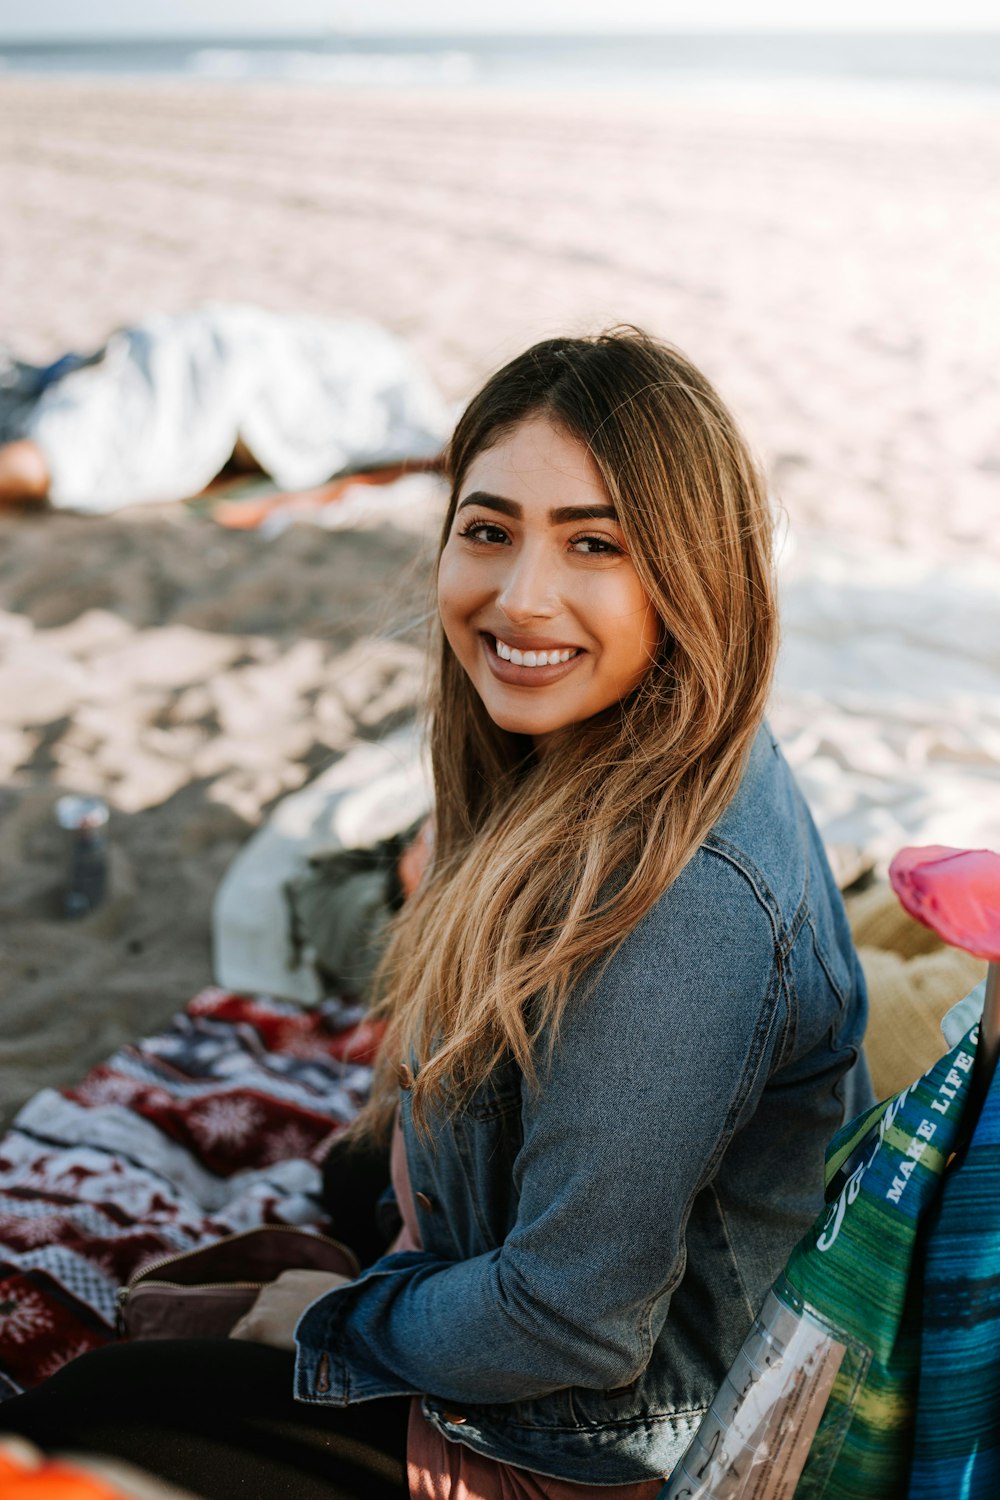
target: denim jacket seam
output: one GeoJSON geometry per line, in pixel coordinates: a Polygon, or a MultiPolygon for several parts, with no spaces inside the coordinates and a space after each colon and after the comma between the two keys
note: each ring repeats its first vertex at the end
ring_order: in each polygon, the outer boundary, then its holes
{"type": "Polygon", "coordinates": [[[748,1317],[752,1321],[756,1314],[757,1309],[751,1298],[743,1276],[740,1264],[730,1232],[725,1208],[714,1181],[710,1186],[711,1191],[717,1207],[727,1247],[733,1267],[743,1295],[748,1317]]]}
{"type": "Polygon", "coordinates": [[[521,1102],[519,1097],[512,1096],[505,1101],[494,1106],[467,1110],[468,1118],[479,1122],[486,1123],[517,1112],[521,1102]]]}
{"type": "Polygon", "coordinates": [[[780,904],[763,873],[753,860],[748,857],[742,847],[721,835],[713,832],[706,836],[701,847],[707,852],[726,861],[742,875],[752,890],[759,904],[766,914],[771,925],[775,948],[780,949],[784,926],[782,921],[780,904]]]}
{"type": "MultiPolygon", "coordinates": [[[[696,1198],[707,1186],[711,1185],[735,1131],[736,1125],[764,1058],[766,1038],[772,1027],[777,1006],[775,1000],[768,1004],[762,1002],[746,1063],[741,1073],[739,1084],[727,1111],[724,1123],[702,1173],[686,1204],[682,1222],[686,1226],[696,1198]]],[[[764,999],[780,991],[780,963],[776,954],[772,964],[771,977],[764,999]]],[[[683,1270],[673,1285],[667,1283],[650,1302],[649,1315],[658,1298],[674,1290],[683,1277],[683,1270]]],[[[745,1296],[742,1278],[736,1265],[737,1276],[745,1296]]],[[[647,1358],[651,1358],[654,1340],[647,1358]]],[[[727,1232],[727,1245],[732,1246],[727,1232]]]]}
{"type": "Polygon", "coordinates": [[[764,1061],[767,1039],[773,1028],[778,1008],[778,997],[782,988],[780,979],[782,966],[778,953],[773,958],[769,983],[759,1006],[758,1015],[746,1061],[741,1073],[740,1083],[727,1112],[725,1124],[702,1180],[702,1185],[710,1181],[715,1174],[764,1061]]]}
{"type": "Polygon", "coordinates": [[[513,1081],[500,1089],[491,1093],[488,1102],[477,1104],[473,1101],[462,1111],[470,1118],[478,1121],[487,1122],[508,1114],[517,1112],[521,1105],[523,1094],[521,1073],[518,1069],[516,1085],[513,1081]]]}
{"type": "Polygon", "coordinates": [[[475,1178],[473,1155],[470,1146],[462,1131],[453,1129],[454,1146],[457,1158],[461,1165],[469,1189],[468,1200],[477,1229],[484,1242],[489,1242],[492,1237],[490,1229],[479,1201],[479,1196],[473,1189],[475,1178]]]}
{"type": "Polygon", "coordinates": [[[830,987],[837,1000],[839,1011],[843,1014],[847,1006],[848,998],[834,973],[829,961],[824,944],[813,916],[810,913],[809,924],[817,957],[830,987]]]}
{"type": "Polygon", "coordinates": [[[795,981],[793,964],[782,961],[781,966],[781,984],[785,997],[786,1019],[783,1042],[776,1059],[776,1069],[783,1067],[793,1057],[798,1031],[800,1009],[798,992],[795,981]]]}
{"type": "Polygon", "coordinates": [[[779,923],[780,934],[776,949],[776,960],[779,976],[779,991],[785,1002],[785,1021],[782,1038],[776,1053],[775,1066],[780,1068],[793,1056],[798,1027],[799,1001],[791,955],[800,932],[809,919],[808,902],[802,897],[790,921],[779,923]]]}
{"type": "Polygon", "coordinates": [[[744,879],[752,891],[761,910],[770,924],[773,948],[771,969],[768,984],[759,1004],[758,1015],[745,1064],[714,1148],[706,1164],[696,1191],[700,1191],[713,1177],[732,1137],[735,1127],[765,1056],[767,1038],[773,1029],[782,985],[781,978],[785,966],[782,956],[780,909],[773,893],[754,863],[746,858],[741,848],[713,833],[705,841],[702,848],[729,863],[744,879]],[[769,901],[761,892],[761,885],[769,901]]]}
{"type": "Polygon", "coordinates": [[[627,1385],[640,1378],[647,1367],[651,1359],[656,1340],[653,1336],[651,1327],[654,1307],[665,1293],[663,1289],[648,1297],[639,1321],[640,1353],[641,1362],[640,1366],[630,1380],[621,1383],[627,1385]]]}
{"type": "MultiPolygon", "coordinates": [[[[835,997],[842,1018],[848,1007],[849,997],[837,979],[827,953],[827,947],[820,933],[810,901],[810,871],[807,864],[804,875],[805,885],[800,909],[809,928],[817,958],[835,997]]],[[[805,837],[806,831],[806,807],[800,796],[796,804],[796,814],[797,822],[805,837]]]]}
{"type": "Polygon", "coordinates": [[[798,996],[795,986],[792,965],[787,961],[802,927],[810,918],[808,898],[808,870],[805,874],[805,889],[790,920],[784,918],[780,902],[760,869],[739,845],[716,833],[710,833],[701,847],[731,864],[745,879],[770,923],[775,953],[775,966],[779,975],[778,991],[786,997],[786,1019],[780,1046],[777,1050],[776,1061],[780,1066],[793,1054],[798,1017],[798,996]]]}
{"type": "MultiPolygon", "coordinates": [[[[624,1417],[610,1417],[606,1419],[554,1424],[518,1420],[496,1415],[494,1407],[489,1409],[491,1423],[504,1429],[551,1433],[598,1432],[613,1428],[622,1429],[647,1425],[652,1422],[675,1422],[683,1419],[702,1418],[707,1410],[707,1406],[695,1406],[662,1411],[646,1411],[641,1414],[624,1417]]],[[[473,1406],[463,1408],[470,1413],[479,1414],[484,1408],[473,1406]]]]}

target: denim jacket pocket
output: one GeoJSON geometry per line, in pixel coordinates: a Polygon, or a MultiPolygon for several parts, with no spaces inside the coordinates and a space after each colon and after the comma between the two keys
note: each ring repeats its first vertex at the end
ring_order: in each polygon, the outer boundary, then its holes
{"type": "Polygon", "coordinates": [[[461,1112],[473,1120],[490,1120],[520,1108],[522,1075],[513,1058],[508,1055],[492,1071],[489,1077],[473,1096],[461,1112]]]}
{"type": "Polygon", "coordinates": [[[499,1248],[515,1222],[518,1202],[513,1187],[513,1165],[523,1139],[521,1120],[521,1073],[512,1059],[505,1059],[459,1112],[432,1124],[431,1140],[416,1133],[406,1097],[401,1102],[401,1120],[414,1189],[423,1192],[425,1211],[421,1216],[421,1233],[426,1248],[449,1258],[471,1258],[499,1248]],[[435,1208],[438,1202],[448,1204],[447,1225],[435,1208]]]}
{"type": "Polygon", "coordinates": [[[514,1225],[517,1215],[517,1195],[513,1188],[514,1162],[523,1140],[520,1112],[521,1102],[521,1074],[512,1061],[497,1068],[495,1078],[473,1098],[469,1106],[451,1120],[449,1134],[467,1197],[467,1210],[478,1241],[478,1253],[499,1247],[514,1225]]]}

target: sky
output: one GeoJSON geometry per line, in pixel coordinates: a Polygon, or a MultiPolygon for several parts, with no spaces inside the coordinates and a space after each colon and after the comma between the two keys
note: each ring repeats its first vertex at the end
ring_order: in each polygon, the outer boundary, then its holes
{"type": "Polygon", "coordinates": [[[0,0],[0,39],[76,37],[315,33],[346,26],[361,32],[508,31],[545,31],[798,30],[1000,30],[1000,7],[995,0],[812,0],[677,0],[474,0],[372,0],[138,0],[31,0],[0,0]]]}

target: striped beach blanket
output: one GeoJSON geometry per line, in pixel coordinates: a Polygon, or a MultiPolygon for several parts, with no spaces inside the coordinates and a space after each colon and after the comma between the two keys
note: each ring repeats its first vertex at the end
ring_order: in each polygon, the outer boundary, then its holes
{"type": "Polygon", "coordinates": [[[308,1012],[288,1004],[211,989],[199,994],[165,1031],[123,1048],[70,1089],[41,1091],[22,1109],[0,1144],[0,1399],[39,1383],[67,1361],[115,1337],[117,1289],[141,1266],[163,1255],[198,1247],[227,1234],[271,1223],[330,1227],[319,1202],[320,1165],[333,1137],[367,1098],[377,1034],[356,1009],[331,1000],[308,1012]]]}
{"type": "Polygon", "coordinates": [[[992,1088],[981,1110],[958,1170],[947,1173],[927,1231],[921,1306],[920,1357],[913,1453],[908,1500],[936,1500],[942,1496],[974,1500],[1000,1496],[1000,1086],[992,1088]]]}

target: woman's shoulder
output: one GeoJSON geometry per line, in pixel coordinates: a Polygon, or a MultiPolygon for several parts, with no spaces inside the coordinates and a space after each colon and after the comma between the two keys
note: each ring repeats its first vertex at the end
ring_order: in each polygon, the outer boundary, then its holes
{"type": "Polygon", "coordinates": [[[625,942],[640,954],[697,945],[701,938],[737,955],[742,945],[778,949],[815,904],[824,909],[838,901],[837,892],[819,835],[779,745],[766,723],[757,735],[738,792],[684,868],[625,942]]]}
{"type": "Polygon", "coordinates": [[[708,870],[720,861],[729,865],[741,876],[748,892],[779,928],[795,924],[812,895],[824,900],[835,887],[821,839],[783,752],[766,721],[756,736],[736,795],[708,834],[691,864],[693,879],[706,878],[708,870]]]}
{"type": "Polygon", "coordinates": [[[756,738],[737,794],[684,868],[599,970],[599,1007],[603,1015],[622,1019],[636,1011],[652,1018],[651,995],[687,996],[697,1005],[710,995],[717,1014],[747,1012],[746,997],[755,993],[764,1005],[775,990],[778,969],[802,928],[831,930],[831,945],[843,945],[837,917],[839,898],[818,834],[779,746],[766,724],[756,738]]]}

